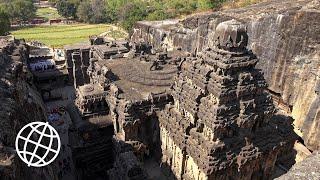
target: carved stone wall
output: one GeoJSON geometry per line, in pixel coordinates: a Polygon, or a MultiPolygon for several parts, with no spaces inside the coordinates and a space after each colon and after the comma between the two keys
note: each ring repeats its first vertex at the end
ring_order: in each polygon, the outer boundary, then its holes
{"type": "Polygon", "coordinates": [[[289,150],[290,155],[296,137],[289,117],[274,115],[274,109],[271,97],[265,90],[267,86],[261,71],[254,68],[258,61],[255,55],[246,49],[248,39],[245,26],[234,20],[221,23],[217,26],[216,33],[213,39],[214,44],[201,51],[195,58],[191,57],[184,62],[172,88],[172,94],[174,98],[174,105],[168,104],[163,112],[159,112],[160,127],[163,157],[163,164],[169,166],[177,179],[257,179],[270,178],[276,161],[281,159],[283,150],[289,150]]]}
{"type": "Polygon", "coordinates": [[[65,48],[65,54],[69,76],[70,83],[71,82],[73,82],[75,87],[77,87],[85,84],[90,82],[90,79],[87,72],[88,68],[90,64],[91,53],[90,52],[90,46],[70,46],[66,47],[65,48]]]}
{"type": "Polygon", "coordinates": [[[123,141],[117,139],[113,139],[114,149],[114,155],[116,158],[113,168],[109,170],[109,178],[113,180],[147,180],[148,178],[139,161],[135,155],[134,155],[132,147],[128,144],[123,141]]]}
{"type": "Polygon", "coordinates": [[[30,179],[34,180],[47,179],[57,179],[57,173],[52,169],[55,167],[49,166],[42,168],[30,168],[16,155],[14,142],[17,134],[22,127],[28,123],[36,121],[45,121],[47,117],[45,107],[40,95],[34,87],[32,76],[27,67],[27,62],[29,54],[29,49],[25,42],[21,40],[16,40],[14,39],[10,40],[4,37],[0,37],[0,119],[0,179],[6,180],[17,179],[30,179]]]}
{"type": "Polygon", "coordinates": [[[134,102],[119,98],[118,94],[118,90],[116,86],[112,85],[110,87],[110,93],[107,99],[109,104],[110,110],[110,114],[114,125],[115,131],[118,137],[125,141],[139,141],[147,145],[151,152],[153,152],[156,156],[157,147],[160,143],[157,137],[159,133],[159,129],[158,120],[155,112],[162,109],[165,105],[172,100],[172,97],[167,94],[163,94],[155,95],[148,99],[134,102]]]}
{"type": "Polygon", "coordinates": [[[142,39],[151,43],[153,47],[158,48],[165,45],[172,49],[178,47],[186,51],[193,53],[200,52],[205,48],[207,44],[213,44],[212,40],[217,26],[221,22],[234,18],[245,23],[248,31],[249,38],[248,47],[257,55],[260,60],[257,66],[263,70],[265,78],[269,85],[269,88],[274,94],[282,99],[282,104],[278,107],[283,107],[292,115],[295,120],[295,125],[302,130],[304,140],[309,149],[319,149],[319,141],[315,140],[319,138],[319,131],[316,130],[319,125],[318,106],[319,95],[316,92],[319,79],[319,47],[318,43],[320,38],[319,33],[320,26],[318,20],[320,16],[319,10],[320,6],[318,0],[284,0],[282,1],[269,1],[243,8],[211,13],[203,13],[198,15],[194,15],[183,20],[169,20],[158,22],[138,22],[131,39],[134,41],[140,41],[142,39]]]}

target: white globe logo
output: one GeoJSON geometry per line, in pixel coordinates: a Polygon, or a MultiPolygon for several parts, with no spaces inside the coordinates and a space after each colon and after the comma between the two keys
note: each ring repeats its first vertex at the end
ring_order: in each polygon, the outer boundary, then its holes
{"type": "Polygon", "coordinates": [[[16,139],[15,144],[17,153],[20,158],[24,162],[29,166],[36,167],[42,167],[48,165],[55,160],[59,153],[60,152],[61,144],[60,138],[57,132],[49,123],[39,122],[33,122],[24,126],[19,132],[16,139]]]}

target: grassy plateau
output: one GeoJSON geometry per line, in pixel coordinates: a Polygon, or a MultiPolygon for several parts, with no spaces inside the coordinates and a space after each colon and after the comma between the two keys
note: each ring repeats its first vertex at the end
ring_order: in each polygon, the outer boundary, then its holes
{"type": "Polygon", "coordinates": [[[57,19],[62,18],[58,13],[56,9],[52,8],[38,8],[36,14],[37,17],[43,18],[47,20],[53,19],[57,19]]]}
{"type": "Polygon", "coordinates": [[[72,25],[46,25],[30,27],[25,27],[15,30],[11,31],[11,34],[20,39],[24,38],[27,41],[32,41],[34,40],[39,41],[47,45],[47,46],[59,48],[65,45],[74,44],[88,41],[88,37],[91,35],[98,35],[105,32],[114,32],[111,35],[115,34],[117,36],[113,38],[120,38],[125,37],[126,34],[124,32],[116,30],[114,31],[112,26],[105,24],[76,24],[72,25]]]}

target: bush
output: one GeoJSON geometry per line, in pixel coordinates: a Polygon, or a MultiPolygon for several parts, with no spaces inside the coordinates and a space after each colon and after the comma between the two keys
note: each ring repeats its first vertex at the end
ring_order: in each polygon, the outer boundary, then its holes
{"type": "Polygon", "coordinates": [[[118,21],[119,15],[119,10],[131,1],[127,0],[107,0],[105,3],[106,14],[106,18],[107,22],[113,22],[118,21]]]}
{"type": "Polygon", "coordinates": [[[13,0],[11,1],[3,1],[5,5],[5,12],[9,15],[11,20],[24,21],[26,21],[30,19],[31,18],[35,17],[36,13],[36,8],[34,5],[32,0],[13,0]]]}
{"type": "Polygon", "coordinates": [[[106,13],[105,4],[105,0],[92,0],[91,3],[91,8],[93,12],[93,14],[90,21],[92,23],[99,23],[106,22],[106,13]]]}
{"type": "Polygon", "coordinates": [[[67,0],[59,0],[56,5],[57,7],[58,13],[62,16],[67,18],[72,17],[72,18],[76,18],[76,14],[78,6],[79,5],[75,2],[71,2],[67,0]]]}
{"type": "Polygon", "coordinates": [[[181,15],[190,14],[197,11],[209,10],[217,7],[221,5],[225,0],[151,0],[147,1],[141,0],[134,0],[130,1],[126,0],[108,0],[106,4],[107,12],[107,16],[110,21],[119,21],[120,23],[125,29],[130,30],[136,21],[145,20],[162,20],[176,17],[181,15]]]}
{"type": "Polygon", "coordinates": [[[148,15],[147,10],[146,4],[142,2],[132,2],[125,4],[119,11],[119,13],[118,18],[123,28],[129,31],[131,30],[134,24],[138,21],[140,21],[146,19],[147,15],[148,15]]]}
{"type": "Polygon", "coordinates": [[[228,9],[239,8],[248,6],[254,4],[265,1],[267,0],[235,0],[233,1],[227,1],[227,2],[223,4],[222,8],[224,9],[228,9]]]}
{"type": "Polygon", "coordinates": [[[52,0],[57,1],[57,5],[59,14],[65,17],[76,17],[81,21],[91,23],[100,23],[105,22],[110,23],[115,22],[119,22],[125,29],[130,30],[136,21],[145,20],[162,20],[176,17],[181,15],[190,14],[194,12],[199,11],[209,10],[217,7],[221,5],[225,0],[147,0],[149,1],[143,0],[52,0]]]}
{"type": "Polygon", "coordinates": [[[82,1],[79,6],[77,10],[77,16],[79,20],[84,22],[91,23],[99,23],[106,22],[106,16],[105,5],[104,0],[94,0],[90,1],[86,0],[88,1],[82,1]]]}
{"type": "Polygon", "coordinates": [[[92,18],[93,14],[93,13],[90,2],[88,1],[84,1],[82,2],[81,2],[77,10],[77,13],[76,13],[79,20],[85,22],[90,22],[92,18]]]}
{"type": "Polygon", "coordinates": [[[10,23],[9,14],[7,12],[6,13],[4,9],[0,7],[0,33],[1,36],[5,35],[9,32],[10,28],[10,23]]]}
{"type": "Polygon", "coordinates": [[[148,14],[147,18],[146,19],[150,21],[163,20],[171,18],[175,17],[174,16],[174,15],[168,12],[163,11],[165,10],[159,9],[161,10],[156,10],[148,14]]]}

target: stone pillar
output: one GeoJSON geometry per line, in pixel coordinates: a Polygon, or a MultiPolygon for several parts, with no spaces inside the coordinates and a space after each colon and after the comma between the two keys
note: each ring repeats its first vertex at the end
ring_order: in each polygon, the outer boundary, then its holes
{"type": "Polygon", "coordinates": [[[84,79],[81,67],[81,56],[79,52],[73,52],[72,54],[73,70],[74,87],[77,88],[79,86],[84,85],[84,79]]]}

